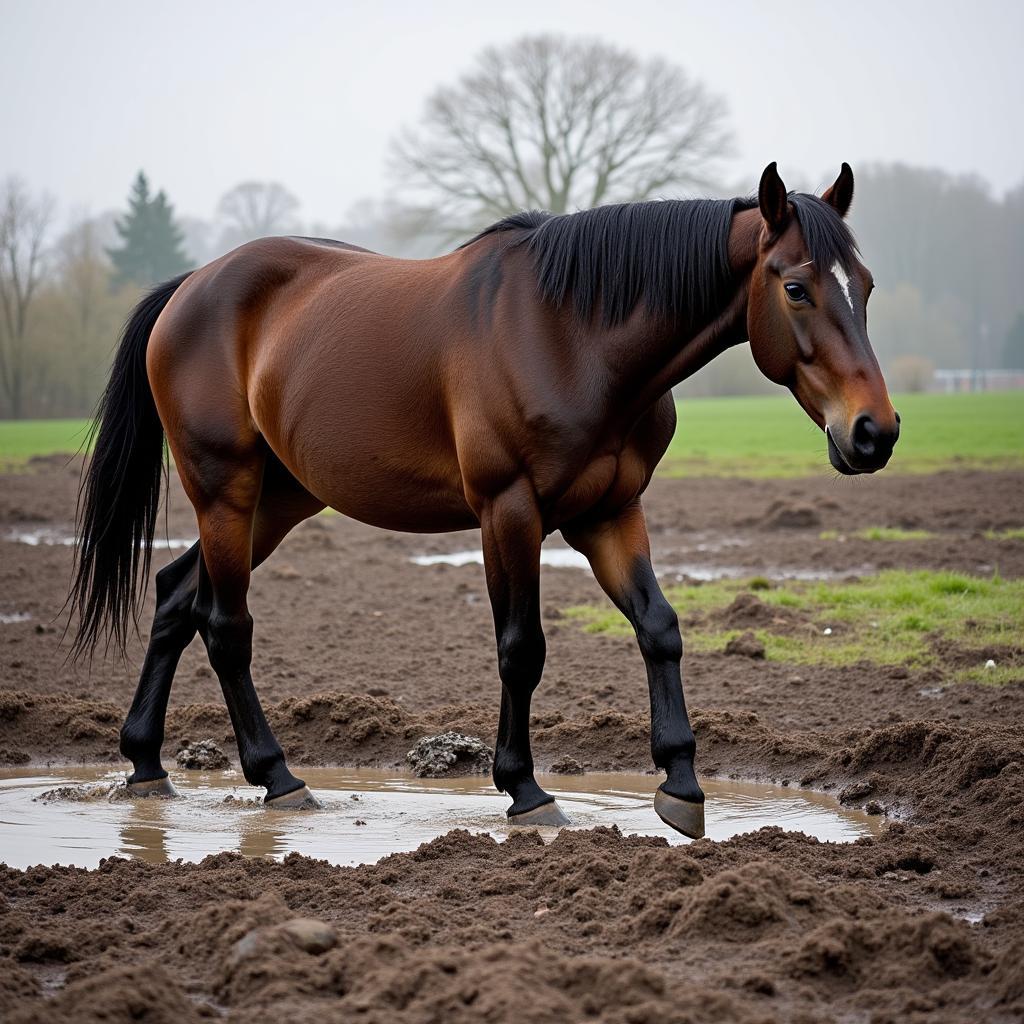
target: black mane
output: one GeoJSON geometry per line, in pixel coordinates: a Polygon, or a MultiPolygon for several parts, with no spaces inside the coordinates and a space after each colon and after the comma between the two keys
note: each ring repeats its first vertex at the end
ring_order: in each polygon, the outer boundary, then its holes
{"type": "MultiPolygon", "coordinates": [[[[540,293],[556,306],[571,300],[578,316],[586,323],[597,313],[608,327],[625,321],[641,302],[653,314],[694,330],[704,325],[726,306],[736,287],[728,262],[728,237],[734,213],[756,207],[756,199],[735,198],[726,200],[664,200],[610,205],[570,214],[554,215],[539,211],[518,212],[492,225],[463,245],[497,233],[515,233],[509,244],[526,246],[532,255],[540,293]]],[[[833,208],[810,194],[789,195],[810,254],[819,266],[829,267],[837,260],[849,272],[856,247],[848,228],[833,208]]]]}

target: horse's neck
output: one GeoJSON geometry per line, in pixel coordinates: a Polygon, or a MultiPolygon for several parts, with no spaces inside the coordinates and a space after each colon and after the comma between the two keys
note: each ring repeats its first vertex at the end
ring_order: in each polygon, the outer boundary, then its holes
{"type": "Polygon", "coordinates": [[[729,240],[729,260],[736,287],[725,307],[697,332],[682,332],[674,324],[653,328],[648,324],[640,329],[645,336],[636,340],[633,350],[643,365],[636,367],[635,379],[643,379],[649,383],[641,400],[653,402],[672,387],[691,376],[725,350],[745,341],[747,337],[747,307],[750,277],[756,261],[761,225],[761,214],[756,209],[738,213],[734,218],[729,240]]]}

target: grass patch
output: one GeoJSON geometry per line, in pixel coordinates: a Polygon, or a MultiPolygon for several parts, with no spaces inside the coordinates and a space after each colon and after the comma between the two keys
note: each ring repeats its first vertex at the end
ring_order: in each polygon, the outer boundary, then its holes
{"type": "Polygon", "coordinates": [[[984,535],[986,539],[993,540],[1024,540],[1024,527],[1020,528],[1013,528],[1002,530],[992,530],[986,531],[984,535]]]}
{"type": "MultiPolygon", "coordinates": [[[[983,578],[945,572],[892,570],[849,583],[789,581],[757,594],[765,604],[800,610],[807,624],[794,628],[755,630],[757,636],[765,645],[767,659],[795,664],[846,665],[864,661],[887,665],[925,666],[940,662],[934,641],[940,638],[967,649],[1020,647],[1024,617],[1024,580],[1005,580],[999,577],[983,578]]],[[[683,630],[689,650],[722,650],[726,642],[740,631],[716,627],[708,613],[726,606],[748,585],[738,581],[718,581],[707,585],[667,587],[666,594],[682,617],[697,616],[697,624],[683,630]]],[[[625,636],[632,635],[628,623],[616,610],[590,606],[570,607],[566,614],[589,632],[625,636]]],[[[990,670],[980,665],[955,670],[956,678],[995,683],[1024,678],[1024,668],[1003,663],[990,670]]]]}
{"type": "MultiPolygon", "coordinates": [[[[670,476],[715,475],[770,477],[834,474],[827,460],[824,436],[789,396],[691,399],[677,403],[679,425],[659,472],[670,476]]],[[[892,398],[902,417],[901,435],[887,472],[924,473],[953,468],[1024,468],[1024,392],[994,392],[951,395],[912,394],[892,398]]]]}
{"type": "Polygon", "coordinates": [[[849,537],[871,541],[900,541],[923,540],[931,539],[935,536],[932,532],[920,529],[906,529],[891,527],[868,527],[848,534],[835,530],[822,531],[819,535],[820,540],[837,540],[849,537]]]}

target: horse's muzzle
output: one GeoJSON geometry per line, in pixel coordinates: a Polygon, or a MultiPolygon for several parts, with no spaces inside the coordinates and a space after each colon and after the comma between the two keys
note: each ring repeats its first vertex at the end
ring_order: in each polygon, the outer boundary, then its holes
{"type": "Polygon", "coordinates": [[[854,475],[876,472],[887,464],[899,435],[899,416],[897,412],[894,425],[891,429],[885,429],[869,414],[861,414],[854,422],[846,443],[840,444],[830,426],[826,426],[826,432],[829,461],[836,470],[845,475],[854,475]]]}

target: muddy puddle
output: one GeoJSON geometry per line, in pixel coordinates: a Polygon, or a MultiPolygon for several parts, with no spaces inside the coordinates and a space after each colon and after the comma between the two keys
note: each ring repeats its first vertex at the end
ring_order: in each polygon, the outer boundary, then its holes
{"type": "MultiPolygon", "coordinates": [[[[40,527],[33,529],[23,529],[11,530],[2,538],[8,542],[37,547],[41,546],[74,547],[78,542],[74,534],[49,527],[40,527]]],[[[153,549],[186,550],[196,543],[197,538],[166,538],[156,537],[152,544],[153,549]]]]}
{"type": "MultiPolygon", "coordinates": [[[[794,580],[817,581],[838,578],[872,571],[870,566],[840,572],[831,570],[782,568],[752,568],[748,566],[688,562],[680,564],[656,567],[658,576],[679,581],[686,579],[708,582],[724,579],[739,579],[755,575],[774,580],[794,580]]],[[[468,549],[448,553],[416,555],[409,559],[411,563],[420,566],[446,565],[456,567],[484,564],[482,549],[468,549]]],[[[541,548],[540,565],[558,568],[589,570],[589,563],[581,553],[569,548],[541,548]]]]}
{"type": "MultiPolygon", "coordinates": [[[[0,860],[14,867],[59,863],[94,868],[104,856],[117,855],[156,863],[177,860],[197,861],[210,854],[232,850],[250,856],[280,858],[293,851],[343,866],[374,862],[389,854],[411,850],[456,827],[489,834],[501,841],[510,832],[505,816],[507,797],[494,791],[489,778],[423,779],[375,769],[308,769],[300,773],[324,805],[320,811],[269,811],[259,801],[262,792],[247,786],[238,772],[171,772],[180,799],[117,799],[123,775],[106,769],[68,768],[55,770],[3,770],[0,774],[0,860]]],[[[849,842],[880,831],[884,820],[844,808],[829,795],[775,786],[725,780],[705,780],[707,835],[716,841],[771,825],[836,842],[849,842]]],[[[658,779],[651,774],[596,773],[579,776],[538,775],[541,784],[556,796],[575,828],[617,825],[622,832],[662,836],[673,844],[689,842],[660,822],[651,805],[658,779]]]]}

